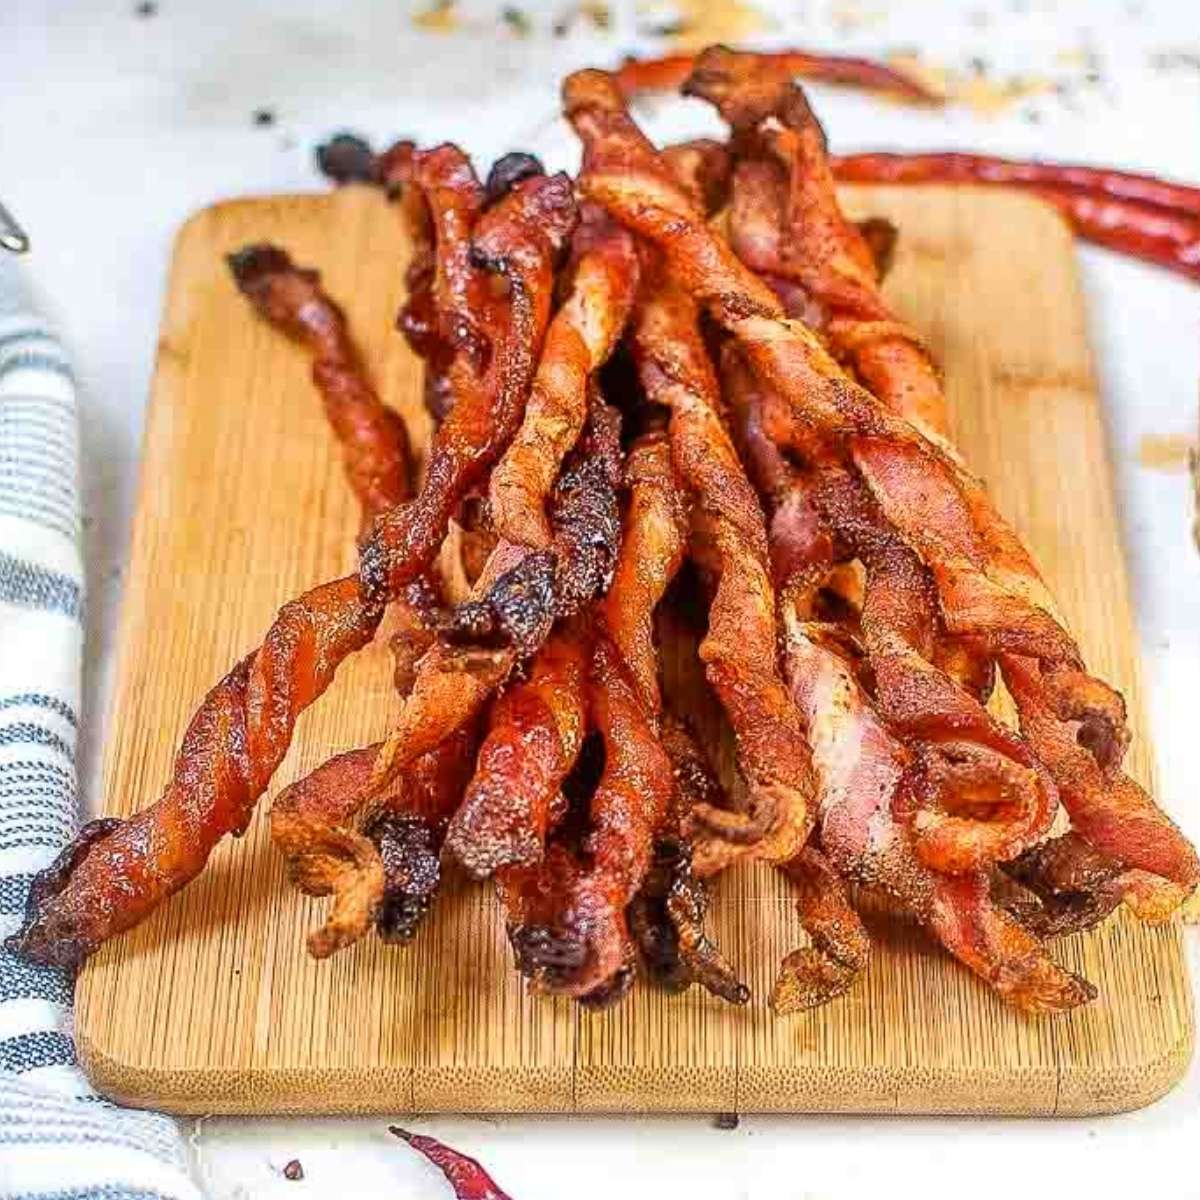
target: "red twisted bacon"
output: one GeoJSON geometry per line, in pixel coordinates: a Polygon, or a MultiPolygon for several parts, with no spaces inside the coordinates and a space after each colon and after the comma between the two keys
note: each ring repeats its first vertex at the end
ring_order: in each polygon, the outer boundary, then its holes
{"type": "Polygon", "coordinates": [[[1109,688],[1079,672],[1079,651],[1058,618],[1054,605],[1023,546],[997,513],[980,485],[945,448],[932,444],[903,419],[884,410],[875,397],[849,380],[806,327],[782,319],[777,299],[700,220],[683,192],[671,182],[652,148],[628,118],[610,81],[596,72],[582,72],[567,81],[568,107],[589,148],[581,188],[625,221],[666,248],[673,272],[710,307],[719,323],[736,337],[755,371],[785,402],[796,424],[843,443],[885,517],[932,571],[945,627],[954,636],[974,636],[993,653],[1018,653],[1036,657],[1053,676],[1056,707],[1086,723],[1088,741],[1106,769],[1111,770],[1127,740],[1119,698],[1109,688]]]}
{"type": "MultiPolygon", "coordinates": [[[[800,76],[821,82],[879,91],[916,103],[941,104],[946,99],[923,82],[895,67],[861,58],[790,50],[761,53],[755,56],[763,72],[785,77],[800,76]]],[[[690,54],[676,54],[653,59],[627,58],[614,75],[617,85],[626,98],[644,91],[675,90],[691,75],[695,60],[690,54]]]]}
{"type": "MultiPolygon", "coordinates": [[[[312,375],[332,428],[342,448],[345,475],[362,508],[364,529],[368,528],[375,517],[410,498],[412,476],[408,435],[400,415],[379,400],[339,306],[322,290],[318,273],[296,266],[284,250],[266,244],[245,247],[228,258],[237,285],[265,320],[313,353],[312,375]]],[[[408,584],[392,607],[396,628],[391,643],[395,659],[395,684],[403,693],[411,687],[414,665],[433,640],[430,620],[440,597],[437,585],[427,574],[408,584]]]]}
{"type": "Polygon", "coordinates": [[[962,153],[894,154],[870,152],[832,158],[833,173],[841,181],[871,183],[965,183],[1013,187],[1032,193],[1057,208],[1080,237],[1116,251],[1152,262],[1200,281],[1200,188],[1110,169],[1037,162],[1022,162],[962,153]]]}
{"type": "Polygon", "coordinates": [[[584,206],[572,243],[572,259],[567,272],[571,281],[569,295],[552,320],[526,405],[524,421],[491,476],[489,486],[492,519],[496,533],[514,543],[539,548],[549,547],[552,537],[544,506],[564,457],[577,440],[585,422],[589,381],[593,373],[606,361],[624,328],[637,286],[638,266],[631,236],[594,206],[584,206]]]}
{"type": "Polygon", "coordinates": [[[378,519],[362,548],[360,572],[365,593],[373,598],[392,595],[424,570],[442,542],[450,519],[462,498],[500,454],[517,428],[549,315],[555,257],[575,226],[576,212],[571,181],[564,175],[532,177],[523,181],[478,220],[472,242],[473,257],[501,276],[510,289],[504,316],[488,350],[484,373],[464,379],[451,409],[433,437],[422,489],[411,504],[391,510],[378,519]]]}
{"type": "MultiPolygon", "coordinates": [[[[791,265],[786,250],[767,267],[796,280],[821,306],[824,331],[832,347],[849,358],[862,378],[885,404],[943,441],[947,434],[946,407],[937,374],[914,334],[897,322],[882,300],[873,273],[863,269],[855,230],[842,219],[825,157],[823,134],[797,89],[758,84],[747,57],[718,50],[707,52],[690,90],[713,97],[745,142],[756,127],[786,168],[790,188],[786,209],[791,265]]],[[[999,659],[1022,712],[1022,730],[1057,786],[1077,828],[1096,827],[1091,843],[1126,865],[1161,877],[1156,889],[1143,875],[1129,877],[1130,905],[1147,916],[1169,912],[1200,877],[1200,866],[1191,847],[1142,789],[1117,769],[1127,740],[1122,700],[1108,687],[1070,664],[1003,653],[999,659]]],[[[983,493],[971,486],[967,505],[1003,561],[1024,575],[1023,587],[1035,597],[1042,587],[1016,538],[985,509],[983,493]]],[[[948,709],[925,689],[912,706],[927,718],[948,709]]],[[[890,724],[904,729],[888,699],[887,677],[876,667],[877,686],[890,724]]],[[[1023,766],[1032,766],[1010,737],[1007,748],[994,745],[1023,766]]],[[[910,615],[916,610],[911,591],[892,610],[910,615]]],[[[960,694],[956,705],[962,721],[971,707],[960,694]]],[[[911,460],[900,458],[906,478],[911,460]]],[[[1038,830],[1036,818],[1029,824],[1028,835],[1038,830]]],[[[752,249],[768,253],[765,240],[752,249]]],[[[954,697],[941,687],[943,702],[954,697]]]]}
{"type": "Polygon", "coordinates": [[[473,589],[473,598],[450,613],[437,641],[419,664],[413,690],[378,758],[376,784],[385,783],[415,758],[433,748],[472,717],[510,673],[520,657],[531,657],[542,647],[556,619],[573,615],[606,589],[612,576],[620,533],[616,494],[620,478],[619,418],[594,389],[587,425],[550,495],[550,514],[554,540],[550,551],[533,551],[501,540],[473,589]]]}
{"type": "MultiPolygon", "coordinates": [[[[737,355],[725,354],[725,392],[747,460],[772,509],[771,555],[785,597],[782,605],[788,682],[805,718],[817,779],[818,830],[822,848],[841,877],[883,890],[903,904],[957,958],[988,981],[1010,1002],[1035,1011],[1074,1007],[1092,997],[1089,986],[1055,966],[1035,940],[989,901],[986,875],[980,872],[961,877],[972,884],[957,886],[922,862],[912,827],[900,819],[916,784],[927,780],[926,765],[890,732],[863,695],[855,670],[855,642],[842,625],[826,622],[816,610],[822,582],[828,584],[834,561],[833,537],[817,506],[814,474],[800,474],[762,431],[760,393],[737,355]]],[[[776,988],[776,1006],[786,1010],[849,987],[862,960],[860,943],[843,900],[821,871],[801,869],[801,916],[812,934],[816,954],[787,959],[776,988]]],[[[908,598],[917,616],[928,604],[918,594],[908,598]]],[[[864,623],[869,627],[876,618],[868,611],[864,623]]]]}
{"type": "Polygon", "coordinates": [[[599,611],[587,688],[589,722],[604,740],[604,768],[589,802],[591,829],[578,853],[561,841],[548,846],[541,865],[502,871],[497,881],[519,967],[541,988],[580,997],[594,1005],[618,999],[632,980],[633,949],[624,912],[649,868],[653,835],[667,815],[673,787],[670,763],[656,737],[658,692],[649,618],[682,560],[683,520],[667,445],[653,428],[636,440],[630,454],[630,503],[613,583],[599,611]]]}
{"type": "MultiPolygon", "coordinates": [[[[41,888],[14,943],[32,958],[73,967],[106,939],[133,926],[198,873],[221,836],[245,829],[253,807],[287,750],[298,713],[326,690],[340,661],[371,640],[382,616],[386,579],[373,575],[380,601],[365,596],[356,576],[322,585],[283,607],[260,647],[210,692],[191,722],[180,749],[171,784],[156,804],[97,839],[82,830],[77,846],[64,851],[52,890],[41,888]]],[[[491,213],[483,249],[512,283],[513,320],[493,350],[487,374],[489,387],[517,405],[529,380],[527,366],[540,340],[539,314],[548,308],[552,256],[569,231],[575,208],[565,178],[531,180],[491,213]]],[[[473,394],[447,436],[435,438],[436,480],[427,483],[414,505],[428,517],[470,474],[472,446],[486,459],[493,424],[483,390],[473,394]]],[[[435,520],[424,521],[404,585],[423,572],[440,539],[435,520]]],[[[365,551],[368,563],[378,563],[379,524],[365,551]]]]}
{"type": "MultiPolygon", "coordinates": [[[[993,904],[984,872],[949,877],[928,869],[917,858],[908,829],[894,817],[894,800],[902,791],[912,758],[868,706],[850,665],[837,648],[837,633],[800,619],[794,610],[784,607],[787,675],[805,718],[819,783],[820,839],[825,854],[841,876],[883,890],[900,901],[956,958],[985,979],[1005,1000],[1029,1012],[1070,1009],[1094,997],[1094,988],[1052,962],[1038,939],[993,904]]],[[[845,966],[847,956],[835,953],[835,963],[845,966]]]]}
{"type": "Polygon", "coordinates": [[[94,840],[87,825],[49,871],[56,875],[54,891],[32,889],[25,924],[9,941],[13,949],[41,963],[75,968],[104,941],[136,925],[200,872],[220,838],[246,830],[254,805],[287,751],[297,715],[327,689],[341,660],[371,641],[384,609],[363,599],[355,575],[319,586],[283,606],[259,648],[244,659],[203,699],[181,742],[170,784],[158,801],[94,840]]]}
{"type": "Polygon", "coordinates": [[[574,622],[555,632],[533,660],[528,678],[509,688],[495,703],[470,783],[452,820],[445,847],[475,878],[483,878],[506,866],[527,866],[542,859],[547,832],[562,813],[561,783],[576,762],[586,729],[586,681],[589,640],[585,626],[574,622]]]}
{"type": "Polygon", "coordinates": [[[699,648],[706,674],[730,720],[737,740],[739,766],[751,789],[751,812],[748,816],[697,805],[690,820],[710,832],[697,840],[694,865],[701,878],[748,854],[774,862],[793,858],[808,835],[812,818],[807,802],[811,784],[800,719],[779,675],[776,661],[775,600],[768,567],[766,539],[760,507],[719,417],[718,385],[698,329],[696,304],[656,265],[644,284],[631,329],[631,347],[646,396],[669,410],[672,457],[681,481],[694,497],[692,555],[716,580],[707,633],[699,648]]]}

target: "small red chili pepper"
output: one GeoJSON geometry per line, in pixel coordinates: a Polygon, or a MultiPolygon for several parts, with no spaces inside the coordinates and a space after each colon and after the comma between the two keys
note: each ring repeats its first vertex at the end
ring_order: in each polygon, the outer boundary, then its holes
{"type": "MultiPolygon", "coordinates": [[[[1132,257],[1152,262],[1200,282],[1200,211],[1125,198],[1094,188],[1089,190],[1072,183],[1035,182],[1032,177],[1023,180],[1006,168],[1023,164],[1005,163],[1005,173],[992,169],[1000,161],[971,155],[910,155],[873,153],[834,158],[831,162],[838,181],[882,184],[940,182],[1014,187],[1035,194],[1058,209],[1079,237],[1132,257]]],[[[1200,191],[1181,185],[1170,184],[1179,193],[1200,191]]],[[[1048,172],[1051,164],[1027,164],[1048,172]]],[[[1120,173],[1105,172],[1111,179],[1120,173]]]]}
{"type": "MultiPolygon", "coordinates": [[[[943,104],[946,98],[913,76],[886,64],[856,57],[819,54],[803,51],[765,52],[757,56],[764,69],[828,83],[885,92],[915,102],[926,104],[943,104]]],[[[677,90],[691,73],[696,58],[685,53],[648,59],[628,58],[615,73],[618,85],[627,97],[643,91],[677,90]]]]}
{"type": "Polygon", "coordinates": [[[1200,187],[1161,179],[1154,176],[1108,168],[1040,161],[1022,161],[969,153],[945,152],[894,154],[873,152],[843,156],[836,160],[839,177],[849,181],[913,183],[922,182],[972,182],[1014,185],[1040,185],[1065,186],[1082,191],[1200,215],[1200,187]]]}
{"type": "Polygon", "coordinates": [[[389,1126],[389,1132],[405,1141],[422,1154],[441,1170],[453,1188],[458,1200],[512,1200],[509,1196],[497,1186],[480,1163],[430,1136],[413,1133],[396,1126],[389,1126]]]}

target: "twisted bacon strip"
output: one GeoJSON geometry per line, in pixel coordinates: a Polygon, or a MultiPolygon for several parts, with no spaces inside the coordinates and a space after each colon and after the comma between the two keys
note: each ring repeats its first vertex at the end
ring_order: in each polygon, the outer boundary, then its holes
{"type": "Polygon", "coordinates": [[[50,870],[56,877],[52,893],[33,888],[24,926],[7,943],[13,950],[41,963],[74,969],[104,941],[138,924],[160,904],[201,872],[217,842],[228,833],[241,834],[247,826],[254,806],[286,752],[298,714],[325,691],[342,660],[371,641],[384,610],[363,598],[355,575],[314,588],[282,608],[261,644],[208,693],[192,719],[181,743],[170,784],[157,802],[93,839],[87,825],[50,870]]]}
{"type": "Polygon", "coordinates": [[[450,826],[445,846],[475,878],[483,878],[506,866],[527,866],[542,860],[546,834],[563,809],[560,787],[577,759],[586,729],[586,683],[589,640],[586,627],[574,621],[556,632],[534,658],[528,678],[512,686],[496,701],[490,716],[488,733],[480,748],[474,774],[450,826]]]}
{"type": "Polygon", "coordinates": [[[540,868],[503,872],[498,884],[519,966],[540,988],[582,997],[593,1005],[617,1000],[632,980],[633,949],[624,912],[650,866],[652,838],[667,814],[673,786],[670,762],[656,736],[659,697],[651,625],[652,612],[683,560],[683,519],[668,448],[658,429],[651,428],[639,437],[631,451],[628,480],[631,496],[613,583],[598,613],[587,689],[589,720],[604,741],[605,765],[590,801],[591,829],[578,855],[562,844],[549,846],[540,868]]]}
{"type": "Polygon", "coordinates": [[[419,664],[413,690],[382,750],[376,768],[376,781],[380,786],[471,718],[509,675],[520,657],[532,657],[544,642],[557,618],[571,616],[606,589],[612,577],[620,532],[616,493],[620,477],[619,416],[594,392],[587,428],[566,463],[550,499],[551,523],[555,535],[552,550],[538,553],[501,540],[474,588],[472,599],[452,613],[437,641],[419,664]]]}
{"type": "MultiPolygon", "coordinates": [[[[801,621],[794,608],[784,606],[787,676],[805,718],[819,783],[820,837],[824,853],[841,876],[885,891],[903,904],[956,958],[978,974],[1007,1001],[1030,1013],[1073,1008],[1093,998],[1096,992],[1085,981],[1055,965],[1038,940],[991,901],[987,876],[980,872],[948,877],[927,869],[916,856],[909,831],[893,814],[894,799],[902,792],[912,759],[907,749],[891,735],[867,703],[852,670],[820,624],[801,621]]],[[[787,1004],[791,990],[783,986],[780,999],[787,1004]]],[[[835,953],[835,962],[845,966],[848,957],[835,953]]]]}
{"type": "MultiPolygon", "coordinates": [[[[922,81],[892,66],[860,58],[795,50],[759,53],[755,57],[762,72],[787,78],[799,76],[822,82],[883,92],[913,102],[927,104],[943,104],[946,98],[922,81]]],[[[623,95],[627,98],[644,91],[676,90],[691,75],[695,62],[694,57],[686,53],[651,59],[627,58],[616,72],[614,78],[623,95]]]]}
{"type": "MultiPolygon", "coordinates": [[[[448,820],[469,776],[475,738],[470,726],[425,755],[387,794],[377,799],[366,822],[360,815],[377,746],[339,755],[284,791],[271,808],[272,841],[285,857],[294,883],[309,894],[335,896],[327,922],[308,937],[310,953],[323,958],[357,939],[377,917],[388,940],[410,940],[438,882],[437,851],[448,820]]],[[[347,476],[362,505],[365,522],[408,498],[411,473],[406,432],[397,414],[378,400],[339,308],[320,288],[318,274],[295,267],[283,250],[258,245],[230,257],[235,279],[260,314],[283,332],[308,344],[315,354],[314,375],[333,428],[342,443],[347,476]]],[[[397,605],[400,628],[391,641],[397,657],[397,686],[403,695],[411,684],[412,666],[433,640],[428,618],[440,595],[432,579],[424,577],[408,585],[397,605]]]]}
{"type": "Polygon", "coordinates": [[[505,280],[510,290],[504,319],[490,346],[484,374],[464,380],[461,392],[433,438],[423,488],[411,504],[393,509],[378,518],[360,553],[360,573],[365,594],[376,599],[392,595],[423,571],[442,542],[449,521],[462,498],[500,454],[517,428],[549,315],[555,256],[570,234],[577,219],[572,186],[566,175],[527,178],[480,218],[472,240],[472,255],[505,280]]]}
{"type": "Polygon", "coordinates": [[[379,744],[335,756],[279,794],[271,808],[271,838],[287,858],[290,880],[309,896],[334,895],[334,903],[323,925],[308,936],[308,948],[313,957],[324,958],[356,940],[377,920],[381,935],[388,941],[410,941],[439,883],[438,845],[470,775],[475,739],[474,728],[466,726],[419,760],[383,796],[374,799],[371,814],[364,820],[361,813],[379,744]]]}
{"type": "Polygon", "coordinates": [[[595,206],[585,205],[572,241],[569,295],[552,320],[526,405],[524,421],[491,476],[489,487],[492,520],[497,533],[512,542],[536,548],[548,548],[552,537],[544,506],[564,457],[577,440],[586,420],[588,381],[610,355],[627,320],[637,286],[638,266],[632,237],[595,206]]]}
{"type": "Polygon", "coordinates": [[[646,397],[671,411],[669,429],[675,469],[694,498],[692,554],[717,580],[706,633],[699,654],[736,734],[740,767],[751,788],[751,811],[748,816],[698,805],[691,814],[692,823],[709,831],[697,840],[694,866],[702,878],[749,854],[774,862],[793,858],[809,833],[812,815],[806,802],[812,785],[799,717],[779,675],[776,659],[775,606],[761,509],[718,415],[717,382],[699,333],[695,303],[656,266],[644,284],[631,329],[631,347],[646,397]]]}
{"type": "Polygon", "coordinates": [[[1080,671],[1079,651],[1057,616],[1055,606],[1024,548],[993,507],[982,488],[948,449],[928,441],[906,420],[885,410],[871,394],[849,380],[805,326],[782,319],[777,299],[703,223],[683,192],[673,184],[652,148],[629,119],[611,82],[599,72],[581,72],[567,80],[568,112],[586,142],[582,190],[666,250],[673,273],[709,306],[719,323],[737,338],[754,369],[779,395],[795,428],[843,442],[886,519],[932,570],[944,623],[951,635],[976,637],[991,653],[1018,653],[1038,658],[1051,676],[1056,710],[1083,723],[1089,745],[1106,770],[1113,770],[1127,741],[1122,703],[1111,689],[1080,671]]]}
{"type": "Polygon", "coordinates": [[[652,863],[626,914],[641,966],[654,984],[676,993],[687,989],[694,981],[726,1002],[740,1005],[749,1002],[750,993],[703,927],[709,899],[706,883],[696,878],[691,868],[692,846],[686,831],[691,810],[700,802],[716,808],[729,808],[728,800],[710,762],[685,722],[669,713],[661,719],[660,740],[672,766],[674,785],[666,816],[655,834],[652,863]]]}
{"type": "MultiPolygon", "coordinates": [[[[823,134],[797,89],[764,87],[752,81],[751,62],[719,50],[705,54],[706,72],[690,89],[713,98],[743,138],[764,115],[777,116],[782,125],[765,135],[789,176],[788,226],[793,232],[794,276],[823,306],[829,343],[849,357],[859,374],[883,402],[943,442],[947,434],[946,405],[937,373],[914,335],[895,320],[883,301],[872,273],[862,269],[862,254],[854,254],[855,234],[841,215],[825,155],[823,134]]],[[[1143,873],[1128,877],[1130,905],[1148,917],[1169,912],[1195,884],[1200,872],[1194,851],[1141,788],[1116,769],[1128,739],[1121,700],[1107,686],[1069,665],[1040,663],[1032,658],[1002,653],[1000,661],[1022,713],[1022,730],[1059,790],[1076,826],[1101,850],[1129,866],[1173,882],[1153,884],[1143,873]]],[[[940,708],[926,696],[918,707],[935,714],[940,708]]],[[[990,526],[1010,543],[1016,540],[995,523],[990,526]]],[[[978,495],[971,498],[978,512],[978,495]]]]}
{"type": "MultiPolygon", "coordinates": [[[[411,497],[411,452],[407,432],[399,413],[382,403],[370,381],[360,353],[351,338],[341,308],[321,289],[319,273],[296,266],[285,251],[270,244],[250,245],[229,256],[228,261],[238,287],[264,319],[286,335],[306,346],[313,354],[312,375],[331,426],[342,447],[344,473],[362,508],[364,530],[379,515],[411,497]]],[[[396,630],[391,639],[397,687],[404,692],[411,686],[414,665],[432,641],[431,619],[439,598],[437,584],[426,574],[407,585],[393,606],[396,630]]]]}

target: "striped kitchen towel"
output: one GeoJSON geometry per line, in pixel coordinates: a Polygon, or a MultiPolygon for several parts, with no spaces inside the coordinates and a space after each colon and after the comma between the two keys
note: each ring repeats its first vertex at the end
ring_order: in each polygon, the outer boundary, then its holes
{"type": "MultiPolygon", "coordinates": [[[[32,875],[49,864],[77,828],[75,752],[81,662],[83,577],[79,545],[76,396],[71,369],[56,339],[33,311],[19,262],[0,250],[0,942],[19,925],[32,875]]],[[[122,1109],[96,1095],[77,1066],[70,1027],[73,984],[63,973],[30,965],[0,947],[0,1197],[45,1200],[200,1200],[201,1193],[189,1179],[185,1149],[175,1123],[163,1115],[122,1109]]]]}

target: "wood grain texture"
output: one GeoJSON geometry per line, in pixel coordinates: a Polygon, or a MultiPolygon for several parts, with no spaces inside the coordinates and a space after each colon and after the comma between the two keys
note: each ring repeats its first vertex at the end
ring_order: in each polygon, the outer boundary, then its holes
{"type": "MultiPolygon", "coordinates": [[[[694,990],[675,999],[642,987],[618,1010],[585,1016],[564,1000],[532,999],[515,975],[490,890],[452,883],[411,949],[387,948],[373,939],[320,964],[303,951],[322,904],[288,889],[261,810],[244,839],[220,846],[207,872],[142,927],[101,951],[80,978],[76,1030],[87,1071],[102,1090],[125,1101],[182,1112],[727,1110],[1084,1113],[1125,1109],[1151,1102],[1179,1078],[1191,1054],[1193,1016],[1177,928],[1145,929],[1123,916],[1054,950],[1101,988],[1099,1001],[1068,1016],[1036,1020],[1014,1014],[908,924],[870,914],[877,949],[866,976],[845,999],[797,1018],[774,1020],[764,1005],[779,958],[804,939],[782,880],[765,869],[743,870],[722,882],[713,912],[721,942],[755,990],[751,1007],[735,1011],[694,990]]],[[[126,814],[156,798],[189,713],[207,688],[257,640],[284,599],[351,568],[357,515],[308,375],[306,357],[252,317],[229,281],[221,256],[248,240],[277,239],[301,262],[317,266],[346,308],[382,391],[425,436],[417,366],[392,328],[406,248],[398,220],[377,195],[348,189],[331,196],[236,201],[202,212],[178,238],[153,388],[104,779],[107,811],[126,814]]],[[[1055,216],[1032,200],[992,191],[848,190],[852,212],[887,214],[903,230],[888,292],[944,362],[959,443],[1038,556],[1094,667],[1126,691],[1137,733],[1129,765],[1143,781],[1151,774],[1129,597],[1070,235],[1055,216]]],[[[382,641],[344,667],[327,696],[302,718],[275,791],[333,754],[383,735],[396,710],[382,641]]]]}

